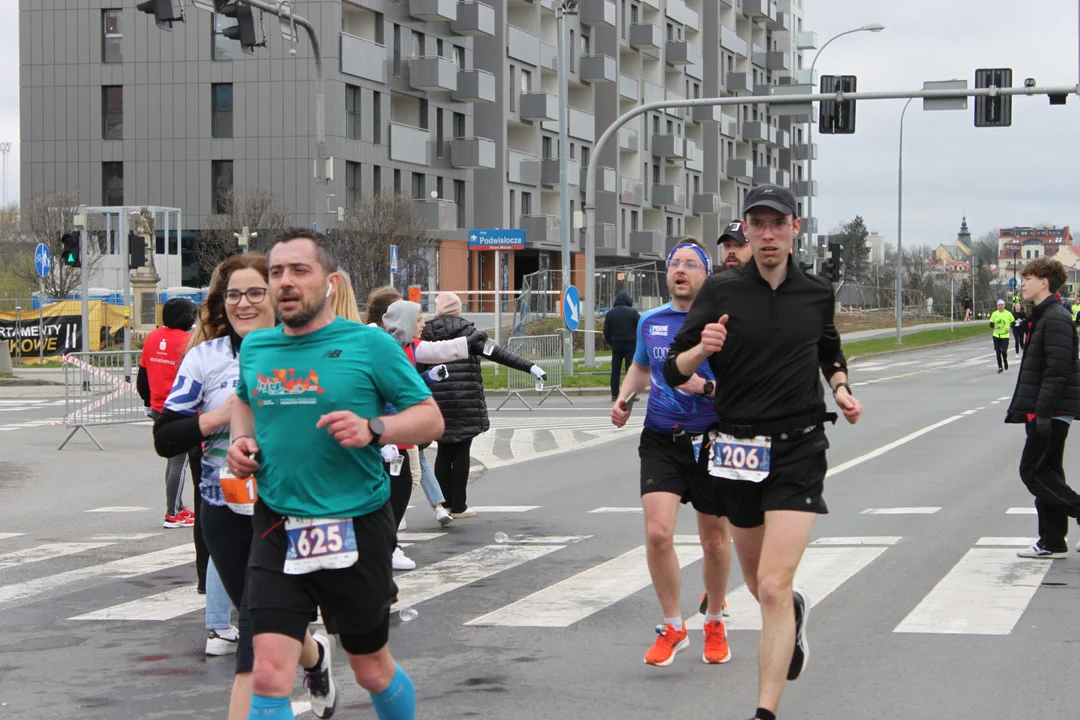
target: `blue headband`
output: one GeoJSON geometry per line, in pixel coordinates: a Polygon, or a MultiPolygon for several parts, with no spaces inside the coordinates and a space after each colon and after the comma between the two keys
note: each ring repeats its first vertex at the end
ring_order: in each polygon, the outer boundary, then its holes
{"type": "Polygon", "coordinates": [[[703,248],[696,244],[692,243],[681,243],[673,248],[667,256],[666,264],[670,264],[675,253],[682,249],[686,248],[694,250],[698,255],[702,262],[705,266],[707,275],[712,275],[712,270],[711,259],[709,255],[703,248]]]}

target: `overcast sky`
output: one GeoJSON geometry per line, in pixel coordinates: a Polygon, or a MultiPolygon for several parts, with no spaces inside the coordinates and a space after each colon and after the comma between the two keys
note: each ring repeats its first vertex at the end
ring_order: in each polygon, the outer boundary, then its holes
{"type": "MultiPolygon", "coordinates": [[[[1074,222],[1080,154],[1080,98],[1071,96],[1068,105],[1050,107],[1045,97],[1015,98],[1011,128],[974,128],[971,102],[967,111],[923,112],[919,99],[912,102],[905,121],[904,239],[914,245],[952,241],[965,211],[974,236],[999,227],[1044,222],[1067,224],[1074,222]]],[[[856,74],[860,90],[919,89],[923,81],[962,78],[973,84],[976,67],[1012,67],[1015,85],[1032,76],[1042,85],[1069,85],[1078,82],[1077,3],[1067,0],[1024,4],[1005,0],[804,0],[806,28],[818,32],[819,46],[837,33],[873,22],[887,26],[881,33],[858,33],[841,38],[828,47],[817,64],[818,74],[856,74]]],[[[821,192],[813,204],[822,233],[860,214],[870,228],[895,243],[897,226],[897,146],[902,100],[859,103],[856,135],[815,136],[820,152],[813,171],[821,192]]],[[[8,164],[9,199],[18,195],[18,2],[0,0],[0,140],[13,142],[8,164]]],[[[806,67],[813,61],[813,51],[807,51],[806,67]]]]}

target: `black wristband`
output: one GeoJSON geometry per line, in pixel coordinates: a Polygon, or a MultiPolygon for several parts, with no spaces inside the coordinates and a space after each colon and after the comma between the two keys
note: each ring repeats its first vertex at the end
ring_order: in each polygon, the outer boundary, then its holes
{"type": "Polygon", "coordinates": [[[853,393],[850,386],[847,382],[841,382],[834,387],[832,391],[833,397],[835,398],[839,389],[844,387],[853,397],[853,393]]]}
{"type": "Polygon", "coordinates": [[[241,435],[234,437],[231,441],[230,445],[235,443],[236,442],[241,439],[246,438],[250,439],[250,435],[241,435]]]}

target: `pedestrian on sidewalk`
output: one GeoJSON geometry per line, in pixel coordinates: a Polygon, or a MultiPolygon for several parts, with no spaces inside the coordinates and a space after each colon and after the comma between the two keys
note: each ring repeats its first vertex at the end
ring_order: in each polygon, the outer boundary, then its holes
{"type": "MultiPolygon", "coordinates": [[[[430,388],[445,420],[445,431],[438,441],[438,450],[435,465],[435,474],[444,495],[449,498],[451,514],[455,519],[475,516],[475,512],[467,510],[467,489],[472,439],[490,428],[480,360],[475,354],[447,364],[449,377],[430,388]]],[[[470,336],[475,330],[473,323],[461,317],[462,305],[460,298],[455,293],[441,292],[436,297],[436,316],[424,329],[421,336],[424,341],[448,340],[470,336]]],[[[541,367],[501,346],[495,345],[486,354],[489,360],[519,371],[529,372],[541,381],[547,378],[541,367]]],[[[430,368],[423,363],[418,369],[425,371],[430,368]]]]}
{"type": "Polygon", "coordinates": [[[1042,257],[1029,262],[1023,270],[1021,289],[1024,300],[1035,304],[1029,322],[1030,334],[1005,422],[1025,425],[1026,439],[1019,466],[1020,477],[1035,499],[1038,521],[1039,539],[1032,547],[1018,552],[1018,556],[1027,558],[1058,559],[1068,556],[1067,534],[1069,517],[1080,519],[1080,495],[1067,484],[1063,464],[1064,447],[1072,421],[1080,415],[1080,344],[1070,311],[1058,303],[1054,294],[1066,281],[1067,273],[1061,262],[1049,257],[1042,257]]]}
{"type": "MultiPolygon", "coordinates": [[[[162,310],[163,325],[150,333],[144,342],[137,379],[137,389],[152,418],[156,420],[160,417],[176,377],[180,362],[188,343],[196,315],[196,306],[191,300],[184,298],[172,298],[165,303],[162,310]]],[[[184,505],[182,499],[188,462],[190,461],[193,475],[198,472],[199,455],[193,450],[167,458],[165,480],[166,509],[163,526],[167,528],[193,527],[195,514],[184,505]]]]}
{"type": "Polygon", "coordinates": [[[1025,344],[1027,329],[1027,315],[1024,304],[1018,300],[1014,305],[1012,312],[1015,319],[1013,325],[1012,330],[1014,338],[1016,358],[1020,359],[1022,350],[1025,344]]]}
{"type": "Polygon", "coordinates": [[[605,315],[603,335],[605,341],[611,349],[612,355],[610,381],[611,395],[613,403],[618,397],[622,373],[630,370],[630,364],[635,352],[637,327],[640,320],[640,314],[633,306],[631,295],[621,290],[616,296],[613,306],[605,315]]]}
{"type": "Polygon", "coordinates": [[[1007,310],[1004,299],[998,299],[997,304],[997,310],[991,314],[989,324],[992,329],[992,335],[999,374],[1009,369],[1008,360],[1008,355],[1010,331],[1015,322],[1015,317],[1007,310]]]}

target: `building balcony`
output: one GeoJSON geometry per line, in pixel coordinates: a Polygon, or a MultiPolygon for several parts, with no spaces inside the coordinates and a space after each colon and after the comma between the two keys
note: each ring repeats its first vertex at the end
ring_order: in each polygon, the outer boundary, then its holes
{"type": "Polygon", "coordinates": [[[786,170],[777,170],[776,175],[776,184],[785,187],[789,187],[791,178],[790,172],[786,170]]]}
{"type": "MultiPolygon", "coordinates": [[[[570,137],[591,142],[595,140],[595,117],[592,113],[573,107],[567,107],[567,132],[570,137]]],[[[550,120],[543,122],[543,128],[552,132],[558,132],[558,123],[550,120]]]]}
{"type": "Polygon", "coordinates": [[[777,177],[777,171],[775,168],[768,166],[761,166],[757,167],[754,167],[753,179],[755,183],[762,184],[778,184],[777,177]]]}
{"type": "Polygon", "coordinates": [[[735,30],[721,24],[720,35],[720,46],[739,57],[746,58],[749,52],[746,40],[742,39],[735,30]]]}
{"type": "Polygon", "coordinates": [[[651,202],[654,207],[663,207],[678,211],[685,209],[685,192],[683,186],[675,184],[653,184],[651,190],[651,202]]]}
{"type": "Polygon", "coordinates": [[[790,70],[791,65],[790,56],[784,52],[761,52],[755,54],[754,63],[768,70],[777,70],[786,71],[790,70]]]}
{"type": "Polygon", "coordinates": [[[743,5],[743,10],[746,16],[753,20],[762,22],[767,21],[771,21],[775,22],[777,13],[775,0],[744,0],[743,5]]]}
{"type": "Polygon", "coordinates": [[[497,150],[495,142],[490,139],[478,137],[456,138],[450,141],[450,163],[452,167],[468,169],[494,169],[496,165],[496,156],[497,150]]]}
{"type": "Polygon", "coordinates": [[[540,158],[536,155],[514,150],[507,150],[507,181],[535,187],[540,184],[541,174],[540,158]]]}
{"type": "Polygon", "coordinates": [[[620,151],[633,153],[639,151],[639,139],[637,131],[626,127],[621,127],[618,132],[618,143],[620,151]]]}
{"type": "Polygon", "coordinates": [[[752,160],[745,158],[729,158],[727,162],[727,174],[730,179],[748,182],[752,181],[753,177],[753,165],[752,160]]]}
{"type": "Polygon", "coordinates": [[[777,8],[774,19],[767,21],[767,26],[771,31],[778,32],[786,32],[790,30],[792,22],[792,14],[777,8]]]}
{"type": "Polygon", "coordinates": [[[616,4],[610,0],[581,0],[579,11],[579,19],[582,24],[592,26],[597,26],[606,25],[614,28],[616,24],[616,4]]]}
{"type": "Polygon", "coordinates": [[[450,27],[453,32],[459,35],[470,36],[493,36],[495,32],[495,12],[493,7],[477,0],[459,0],[457,7],[457,19],[452,22],[450,27]]]}
{"type": "Polygon", "coordinates": [[[671,134],[654,134],[651,138],[651,153],[657,156],[671,158],[684,158],[686,154],[685,138],[683,136],[671,134]]]}
{"type": "Polygon", "coordinates": [[[745,122],[743,128],[743,139],[749,142],[774,143],[776,138],[776,128],[764,122],[745,122]]]}
{"type": "Polygon", "coordinates": [[[640,206],[644,203],[644,196],[643,183],[639,180],[635,178],[624,176],[620,176],[619,181],[619,201],[624,204],[640,206]]]}
{"type": "Polygon", "coordinates": [[[442,199],[420,198],[413,201],[416,208],[423,221],[426,228],[430,230],[453,230],[458,228],[458,211],[456,202],[442,199]]]}
{"type": "Polygon", "coordinates": [[[803,217],[800,230],[803,235],[810,236],[814,235],[818,233],[818,227],[817,218],[811,218],[803,217]]]}
{"type": "Polygon", "coordinates": [[[686,169],[693,171],[702,172],[704,169],[703,165],[704,161],[704,152],[703,148],[698,147],[694,141],[688,138],[686,141],[686,169]]]}
{"type": "Polygon", "coordinates": [[[522,215],[520,219],[521,228],[525,231],[527,244],[535,246],[541,245],[557,247],[561,246],[561,222],[559,217],[554,215],[522,215]]]}
{"type": "Polygon", "coordinates": [[[614,82],[619,78],[615,59],[607,55],[590,55],[581,57],[579,69],[581,80],[587,82],[614,82]]]}
{"type": "Polygon", "coordinates": [[[665,60],[669,65],[676,66],[681,66],[694,64],[697,60],[697,50],[693,43],[683,40],[681,41],[668,41],[665,45],[665,60]]]}
{"type": "Polygon", "coordinates": [[[818,194],[818,186],[817,181],[809,181],[801,180],[793,183],[791,188],[794,194],[798,197],[807,197],[812,196],[816,197],[818,194]]]}
{"type": "Polygon", "coordinates": [[[428,22],[451,22],[457,19],[457,11],[458,7],[457,0],[409,0],[409,13],[411,17],[428,22]]]}
{"type": "Polygon", "coordinates": [[[793,71],[792,76],[795,84],[802,85],[812,85],[811,92],[816,92],[816,88],[818,83],[818,73],[815,69],[812,73],[809,68],[801,68],[793,71]]]}
{"type": "Polygon", "coordinates": [[[754,81],[752,72],[729,72],[727,75],[726,85],[729,92],[753,92],[754,88],[754,81]]]}
{"type": "Polygon", "coordinates": [[[389,127],[389,138],[390,142],[389,153],[391,160],[406,162],[427,166],[430,162],[429,144],[431,137],[430,131],[402,124],[390,122],[389,127]]]}
{"type": "Polygon", "coordinates": [[[664,87],[651,82],[647,80],[643,80],[643,102],[648,103],[663,101],[666,99],[666,91],[664,87]]]}
{"type": "Polygon", "coordinates": [[[738,138],[738,118],[727,115],[722,115],[719,128],[721,135],[733,139],[738,138]]]}
{"type": "Polygon", "coordinates": [[[385,84],[387,81],[386,48],[374,42],[345,33],[341,33],[341,72],[347,74],[385,84]]]}
{"type": "Polygon", "coordinates": [[[541,121],[558,121],[558,99],[555,94],[544,92],[528,92],[520,94],[519,113],[522,120],[541,121]]]}
{"type": "Polygon", "coordinates": [[[780,129],[777,129],[776,133],[775,146],[782,149],[790,148],[791,142],[791,135],[789,131],[780,129]]]}
{"type": "MultiPolygon", "coordinates": [[[[614,168],[601,166],[597,168],[595,180],[595,192],[616,193],[618,189],[618,177],[614,168]]],[[[580,187],[584,191],[587,186],[587,167],[581,167],[580,187]]]]}
{"type": "Polygon", "coordinates": [[[810,144],[802,143],[794,145],[794,156],[797,161],[805,161],[809,159],[812,152],[813,159],[817,160],[818,155],[818,147],[816,143],[810,144]]]}
{"type": "Polygon", "coordinates": [[[722,106],[716,105],[700,105],[691,108],[691,118],[693,122],[698,123],[713,122],[718,123],[722,122],[723,115],[722,106]]]}
{"type": "Polygon", "coordinates": [[[621,97],[633,101],[641,101],[640,83],[636,77],[620,74],[619,77],[619,92],[621,97]]]}
{"type": "Polygon", "coordinates": [[[664,44],[662,31],[659,26],[649,23],[639,23],[630,25],[629,43],[632,47],[651,56],[659,58],[664,44]]]}
{"type": "MultiPolygon", "coordinates": [[[[560,184],[560,160],[556,158],[554,159],[545,159],[541,161],[541,185],[551,188],[558,188],[560,184]]],[[[579,160],[567,159],[567,181],[568,187],[578,187],[582,176],[582,171],[579,160]]]]}
{"type": "Polygon", "coordinates": [[[607,223],[603,223],[594,227],[594,246],[597,253],[605,255],[616,255],[619,248],[617,231],[614,224],[607,223]]]}
{"type": "Polygon", "coordinates": [[[693,195],[692,200],[692,212],[699,215],[704,214],[720,214],[721,201],[718,193],[698,193],[693,195]]]}
{"type": "Polygon", "coordinates": [[[815,49],[818,47],[818,36],[816,32],[810,31],[795,32],[795,47],[800,50],[815,49]]]}
{"type": "Polygon", "coordinates": [[[659,257],[663,254],[661,250],[661,236],[659,231],[653,230],[634,230],[629,233],[629,240],[628,244],[630,253],[655,256],[659,257]]]}
{"type": "Polygon", "coordinates": [[[721,202],[720,205],[719,214],[718,212],[720,218],[725,219],[729,218],[734,219],[734,210],[731,204],[725,202],[721,202]]]}
{"type": "Polygon", "coordinates": [[[409,78],[410,86],[415,90],[431,92],[449,92],[457,89],[458,67],[452,59],[439,56],[424,56],[409,59],[409,78]]]}
{"type": "Polygon", "coordinates": [[[667,0],[665,7],[665,11],[668,17],[692,30],[698,31],[700,28],[700,17],[698,13],[687,6],[683,0],[667,0]]]}
{"type": "Polygon", "coordinates": [[[541,42],[540,47],[540,68],[553,72],[557,72],[558,58],[557,46],[547,43],[541,42]]]}
{"type": "Polygon", "coordinates": [[[459,102],[473,102],[494,103],[496,99],[496,82],[495,77],[491,72],[477,69],[458,70],[456,79],[457,87],[451,93],[452,100],[459,102]]]}
{"type": "Polygon", "coordinates": [[[532,33],[512,25],[507,25],[507,53],[509,57],[539,67],[540,63],[540,42],[539,37],[532,33]]]}

